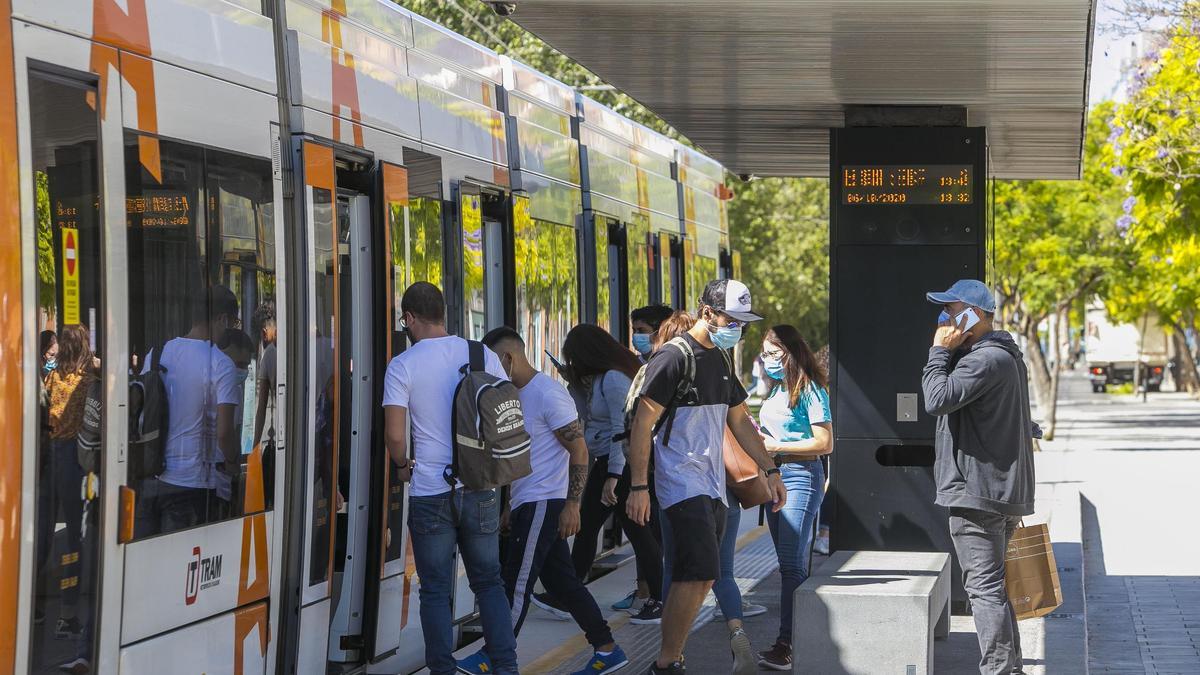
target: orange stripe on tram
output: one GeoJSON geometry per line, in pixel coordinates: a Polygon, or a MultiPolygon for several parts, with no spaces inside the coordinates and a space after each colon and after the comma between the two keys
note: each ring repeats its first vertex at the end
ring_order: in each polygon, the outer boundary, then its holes
{"type": "Polygon", "coordinates": [[[11,16],[11,0],[0,0],[0,145],[0,443],[7,451],[0,453],[0,672],[12,672],[15,666],[15,652],[20,569],[21,493],[24,415],[22,385],[23,373],[22,331],[23,325],[19,175],[18,169],[14,55],[11,16]]]}

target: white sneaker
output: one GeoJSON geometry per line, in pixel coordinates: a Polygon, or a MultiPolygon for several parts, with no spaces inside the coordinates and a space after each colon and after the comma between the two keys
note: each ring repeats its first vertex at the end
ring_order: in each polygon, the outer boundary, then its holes
{"type": "MultiPolygon", "coordinates": [[[[743,618],[747,618],[764,614],[768,611],[766,607],[761,605],[751,603],[743,600],[742,605],[742,612],[743,618]]],[[[724,615],[719,606],[718,606],[715,614],[718,619],[723,620],[729,620],[724,615]]]]}
{"type": "Polygon", "coordinates": [[[818,535],[814,541],[814,552],[821,555],[830,555],[830,540],[828,534],[824,535],[818,535]]]}
{"type": "Polygon", "coordinates": [[[754,675],[758,672],[757,663],[749,638],[743,629],[739,628],[730,633],[730,646],[733,657],[733,675],[754,675]]]}

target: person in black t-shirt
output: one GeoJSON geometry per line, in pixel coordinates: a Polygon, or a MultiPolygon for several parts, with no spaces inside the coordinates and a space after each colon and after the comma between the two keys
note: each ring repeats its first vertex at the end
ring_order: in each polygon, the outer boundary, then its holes
{"type": "Polygon", "coordinates": [[[651,357],[630,435],[631,492],[627,502],[627,516],[636,523],[647,523],[650,510],[647,477],[652,436],[661,417],[655,441],[655,481],[657,498],[663,514],[670,522],[674,540],[663,544],[673,547],[672,584],[663,614],[661,650],[649,673],[684,673],[683,652],[687,634],[703,600],[720,573],[719,546],[725,521],[725,475],[722,451],[724,428],[727,423],[739,443],[767,474],[776,512],[786,503],[786,491],[745,406],[747,394],[731,370],[730,356],[722,351],[734,348],[745,324],[763,318],[751,311],[751,296],[745,285],[735,280],[710,281],[700,299],[699,320],[684,337],[696,361],[693,384],[684,400],[677,398],[680,382],[686,377],[688,357],[681,347],[666,343],[651,357]]]}

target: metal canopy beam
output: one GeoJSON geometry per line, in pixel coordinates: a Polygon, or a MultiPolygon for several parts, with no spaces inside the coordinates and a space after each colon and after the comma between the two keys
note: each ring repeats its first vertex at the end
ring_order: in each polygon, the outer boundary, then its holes
{"type": "Polygon", "coordinates": [[[844,126],[846,106],[962,106],[970,126],[987,126],[992,172],[998,178],[1079,178],[1096,0],[518,0],[513,20],[656,112],[685,136],[737,173],[795,176],[828,175],[828,128],[844,126]]]}

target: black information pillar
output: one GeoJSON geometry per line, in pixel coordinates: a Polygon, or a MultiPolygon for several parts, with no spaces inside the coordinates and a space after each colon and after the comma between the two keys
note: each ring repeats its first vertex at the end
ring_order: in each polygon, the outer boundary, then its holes
{"type": "MultiPolygon", "coordinates": [[[[952,551],[945,509],[934,506],[933,451],[935,419],[925,412],[920,380],[940,309],[925,300],[927,290],[945,290],[957,279],[985,277],[986,211],[986,136],[983,127],[857,127],[831,130],[831,277],[830,322],[834,444],[831,473],[834,502],[831,530],[833,548],[843,550],[952,551]]],[[[956,561],[953,578],[955,609],[961,611],[965,601],[956,561]]]]}

